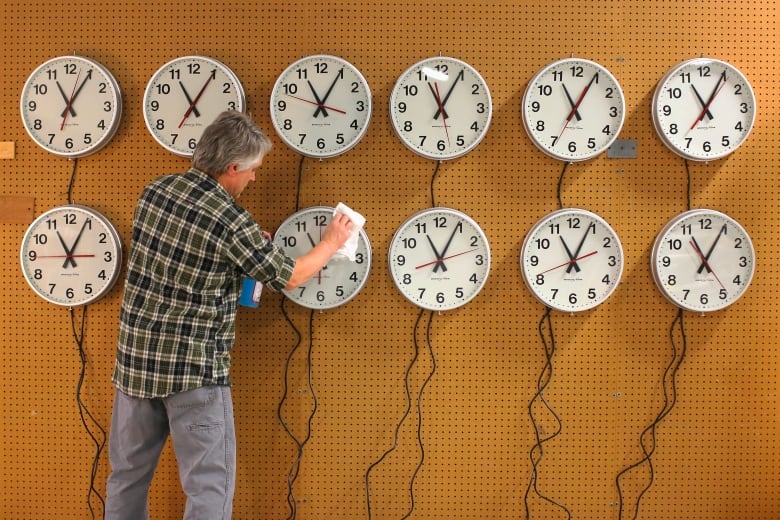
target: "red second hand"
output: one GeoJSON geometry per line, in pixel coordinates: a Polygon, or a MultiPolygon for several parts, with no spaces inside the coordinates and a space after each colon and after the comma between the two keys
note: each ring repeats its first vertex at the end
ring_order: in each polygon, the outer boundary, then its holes
{"type": "Polygon", "coordinates": [[[330,110],[343,114],[346,114],[347,112],[343,110],[327,105],[320,103],[315,102],[304,98],[293,95],[287,95],[294,99],[302,101],[308,103],[330,110]]]}
{"type": "Polygon", "coordinates": [[[581,93],[566,119],[562,128],[557,137],[555,142],[557,142],[567,127],[573,116],[577,113],[578,109],[582,102],[586,94],[594,81],[597,77],[599,73],[596,73],[589,82],[584,88],[581,93]]]}
{"type": "Polygon", "coordinates": [[[575,263],[580,260],[587,258],[598,253],[597,250],[589,253],[576,258],[564,263],[551,268],[544,271],[538,274],[545,274],[552,271],[575,263]]]}
{"type": "Polygon", "coordinates": [[[707,112],[712,103],[726,82],[725,71],[719,78],[718,83],[715,90],[710,98],[703,108],[701,112],[690,128],[689,130],[694,129],[698,123],[702,120],[704,116],[707,112]]]}
{"type": "Polygon", "coordinates": [[[79,69],[76,80],[74,84],[72,92],[67,104],[65,112],[61,126],[61,131],[63,130],[69,113],[71,108],[76,89],[80,78],[81,69],[79,69]]]}
{"type": "Polygon", "coordinates": [[[434,83],[438,108],[442,116],[442,121],[443,123],[448,144],[450,144],[450,140],[449,137],[447,124],[446,119],[447,119],[441,99],[440,93],[439,92],[438,83],[434,83]]]}
{"type": "Polygon", "coordinates": [[[36,257],[39,258],[67,258],[65,259],[74,258],[92,258],[96,256],[97,255],[91,254],[80,254],[78,255],[40,255],[36,257]]]}
{"type": "Polygon", "coordinates": [[[690,243],[696,253],[706,268],[715,278],[718,283],[721,287],[721,288],[725,290],[724,286],[717,275],[711,267],[708,261],[700,250],[696,245],[694,241],[691,240],[690,243]]]}
{"type": "Polygon", "coordinates": [[[459,253],[454,254],[446,257],[422,264],[415,266],[415,269],[420,269],[434,264],[441,263],[446,260],[459,256],[464,255],[476,251],[476,248],[470,250],[459,253]]]}
{"type": "Polygon", "coordinates": [[[178,126],[180,129],[184,123],[194,109],[196,105],[199,100],[212,79],[214,79],[216,70],[214,70],[210,75],[190,105],[188,109],[185,113],[181,121],[178,126]]]}

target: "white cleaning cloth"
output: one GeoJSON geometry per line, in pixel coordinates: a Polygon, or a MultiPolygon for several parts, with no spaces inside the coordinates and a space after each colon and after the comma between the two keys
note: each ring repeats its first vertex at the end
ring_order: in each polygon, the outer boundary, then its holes
{"type": "Polygon", "coordinates": [[[358,242],[359,234],[366,221],[365,217],[351,209],[343,203],[339,202],[334,211],[334,216],[337,214],[344,214],[351,220],[352,224],[350,232],[350,236],[342,247],[336,251],[333,258],[338,258],[345,257],[351,261],[355,261],[358,242]]]}

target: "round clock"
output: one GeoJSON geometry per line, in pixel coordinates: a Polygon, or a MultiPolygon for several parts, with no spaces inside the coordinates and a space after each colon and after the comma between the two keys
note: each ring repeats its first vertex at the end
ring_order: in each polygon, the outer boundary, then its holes
{"type": "Polygon", "coordinates": [[[87,305],[101,298],[112,288],[120,274],[122,259],[122,247],[119,235],[109,220],[94,209],[79,205],[63,205],[47,211],[34,220],[25,233],[22,241],[20,254],[22,271],[28,283],[39,296],[52,303],[67,306],[87,305]]]}
{"type": "Polygon", "coordinates": [[[682,213],[667,223],[655,240],[651,254],[651,268],[656,285],[665,297],[676,305],[686,310],[704,312],[720,310],[730,305],[742,296],[750,284],[755,270],[755,251],[747,232],[735,220],[720,212],[708,209],[694,209],[682,213]]]}
{"type": "Polygon", "coordinates": [[[372,111],[372,97],[367,81],[356,67],[343,59],[329,55],[311,55],[294,62],[280,74],[272,90],[270,101],[271,119],[278,134],[288,146],[305,156],[316,158],[328,158],[344,153],[356,145],[367,131],[372,111]]]}
{"type": "Polygon", "coordinates": [[[81,157],[97,152],[109,142],[119,127],[122,111],[122,95],[118,84],[109,70],[96,61],[82,56],[58,56],[47,61],[34,70],[25,83],[21,98],[21,115],[25,129],[35,142],[45,150],[56,155],[71,158],[81,157]]]}
{"type": "Polygon", "coordinates": [[[675,153],[687,159],[698,161],[708,161],[724,157],[737,149],[747,138],[753,126],[756,115],[756,101],[751,85],[741,72],[727,62],[706,58],[698,58],[682,62],[666,73],[656,87],[651,104],[652,119],[656,132],[664,144],[675,153]]]}
{"type": "Polygon", "coordinates": [[[224,64],[212,58],[203,56],[183,56],[169,61],[154,73],[147,85],[143,101],[143,110],[146,126],[155,140],[170,152],[183,157],[192,157],[196,145],[203,131],[221,112],[228,110],[245,111],[245,92],[237,76],[224,64]]]}
{"type": "Polygon", "coordinates": [[[394,234],[389,249],[390,274],[401,294],[414,304],[425,309],[439,311],[454,309],[467,303],[479,293],[487,280],[491,261],[490,249],[486,235],[475,221],[463,213],[453,209],[437,207],[418,212],[403,223],[394,234]]]}
{"type": "Polygon", "coordinates": [[[625,102],[622,90],[616,78],[603,66],[592,61],[578,58],[569,58],[553,62],[542,69],[528,83],[522,101],[522,117],[524,126],[532,142],[544,153],[558,160],[573,162],[588,160],[600,154],[608,148],[619,135],[625,116],[625,102]]]}
{"type": "MultiPolygon", "coordinates": [[[[333,258],[309,281],[289,291],[283,291],[288,298],[305,307],[319,310],[332,308],[345,304],[357,295],[368,279],[372,259],[371,246],[365,231],[361,229],[358,240],[358,245],[354,262],[344,258],[333,258]]],[[[334,207],[315,206],[298,211],[284,221],[274,235],[274,243],[283,249],[287,255],[296,258],[306,254],[319,242],[322,234],[332,219],[334,207]]]]}
{"type": "Polygon", "coordinates": [[[486,82],[476,69],[464,62],[450,57],[433,57],[418,62],[402,73],[395,84],[390,97],[390,114],[393,128],[404,145],[414,152],[428,159],[439,160],[453,159],[464,155],[476,147],[486,134],[492,117],[492,98],[486,82]]]}
{"type": "Polygon", "coordinates": [[[544,304],[554,309],[567,312],[584,311],[595,307],[606,300],[614,291],[621,279],[624,263],[622,245],[616,233],[605,220],[593,213],[582,209],[561,209],[548,214],[535,224],[526,236],[522,245],[520,262],[524,280],[531,293],[544,304]]]}

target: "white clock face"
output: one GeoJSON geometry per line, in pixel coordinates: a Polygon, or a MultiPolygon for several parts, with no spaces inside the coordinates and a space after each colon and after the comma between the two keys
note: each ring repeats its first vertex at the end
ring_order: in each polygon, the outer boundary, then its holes
{"type": "Polygon", "coordinates": [[[521,249],[521,267],[525,283],[535,297],[548,306],[559,311],[572,312],[588,310],[602,303],[613,293],[621,279],[624,262],[621,242],[612,228],[599,216],[583,209],[563,209],[551,213],[540,220],[527,234],[521,249]]]}
{"type": "Polygon", "coordinates": [[[66,205],[51,209],[40,216],[31,224],[24,236],[21,247],[21,261],[22,271],[28,283],[39,296],[54,304],[70,306],[86,305],[102,297],[110,290],[119,277],[122,259],[122,248],[118,232],[105,217],[93,209],[77,205],[66,205]]]}
{"type": "Polygon", "coordinates": [[[601,65],[589,60],[570,58],[551,63],[536,74],[529,83],[523,96],[522,107],[523,124],[533,143],[543,152],[556,159],[573,162],[591,159],[606,150],[619,135],[625,118],[625,103],[622,89],[613,75],[601,65]]]}
{"type": "Polygon", "coordinates": [[[486,82],[474,68],[465,62],[450,57],[435,57],[418,62],[408,69],[398,78],[390,96],[390,114],[393,127],[403,144],[416,153],[429,159],[444,160],[456,158],[464,155],[476,147],[486,134],[492,117],[492,99],[486,82]]]}
{"type": "MultiPolygon", "coordinates": [[[[284,292],[288,298],[305,307],[313,309],[328,309],[345,304],[357,295],[367,281],[371,267],[372,253],[371,246],[365,231],[361,229],[358,239],[358,245],[354,262],[346,258],[334,257],[309,281],[291,290],[284,292]]],[[[283,249],[288,256],[297,258],[307,253],[318,244],[333,215],[334,208],[319,206],[301,210],[292,215],[280,225],[274,236],[274,243],[283,249]]]]}
{"type": "Polygon", "coordinates": [[[326,158],[342,154],[356,145],[367,131],[372,112],[372,96],[367,81],[356,67],[341,58],[328,55],[312,55],[304,58],[290,65],[277,79],[271,94],[270,107],[273,124],[277,132],[287,145],[303,155],[316,158],[326,158]]]}
{"type": "Polygon", "coordinates": [[[735,151],[747,138],[753,126],[756,115],[756,103],[752,88],[746,77],[730,64],[715,59],[699,58],[686,61],[671,69],[661,80],[655,90],[651,107],[654,126],[662,142],[674,152],[687,159],[698,161],[707,161],[721,158],[735,151]]]}
{"type": "Polygon", "coordinates": [[[487,238],[476,222],[466,215],[456,210],[445,208],[432,208],[413,215],[396,231],[389,248],[389,265],[392,278],[402,295],[419,307],[438,311],[454,309],[465,304],[474,298],[486,283],[490,268],[491,258],[487,238]]]}
{"type": "Polygon", "coordinates": [[[99,150],[109,142],[118,128],[122,112],[122,98],[120,88],[110,71],[95,61],[76,55],[56,57],[42,64],[29,76],[22,90],[21,103],[22,120],[27,132],[39,146],[56,155],[72,158],[86,156],[99,150]]]}
{"type": "Polygon", "coordinates": [[[146,126],[155,140],[170,152],[183,157],[192,157],[194,150],[203,131],[219,114],[226,110],[245,111],[245,93],[237,76],[224,64],[212,58],[201,56],[183,56],[175,59],[165,64],[154,73],[147,85],[143,102],[143,109],[146,126]]]}
{"type": "Polygon", "coordinates": [[[707,209],[697,209],[684,212],[673,219],[665,226],[655,240],[651,254],[651,266],[655,282],[661,292],[674,304],[689,311],[706,312],[720,310],[730,305],[742,296],[752,281],[755,268],[755,252],[748,234],[735,220],[720,212],[707,209]]]}

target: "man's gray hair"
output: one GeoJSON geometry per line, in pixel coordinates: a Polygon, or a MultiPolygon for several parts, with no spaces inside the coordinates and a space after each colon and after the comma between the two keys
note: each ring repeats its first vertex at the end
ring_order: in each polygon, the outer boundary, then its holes
{"type": "Polygon", "coordinates": [[[216,178],[226,172],[231,164],[238,164],[237,170],[242,171],[250,168],[262,159],[272,146],[270,139],[265,134],[252,120],[250,116],[234,110],[229,110],[222,113],[210,124],[205,128],[195,149],[192,160],[192,166],[216,178]]]}

